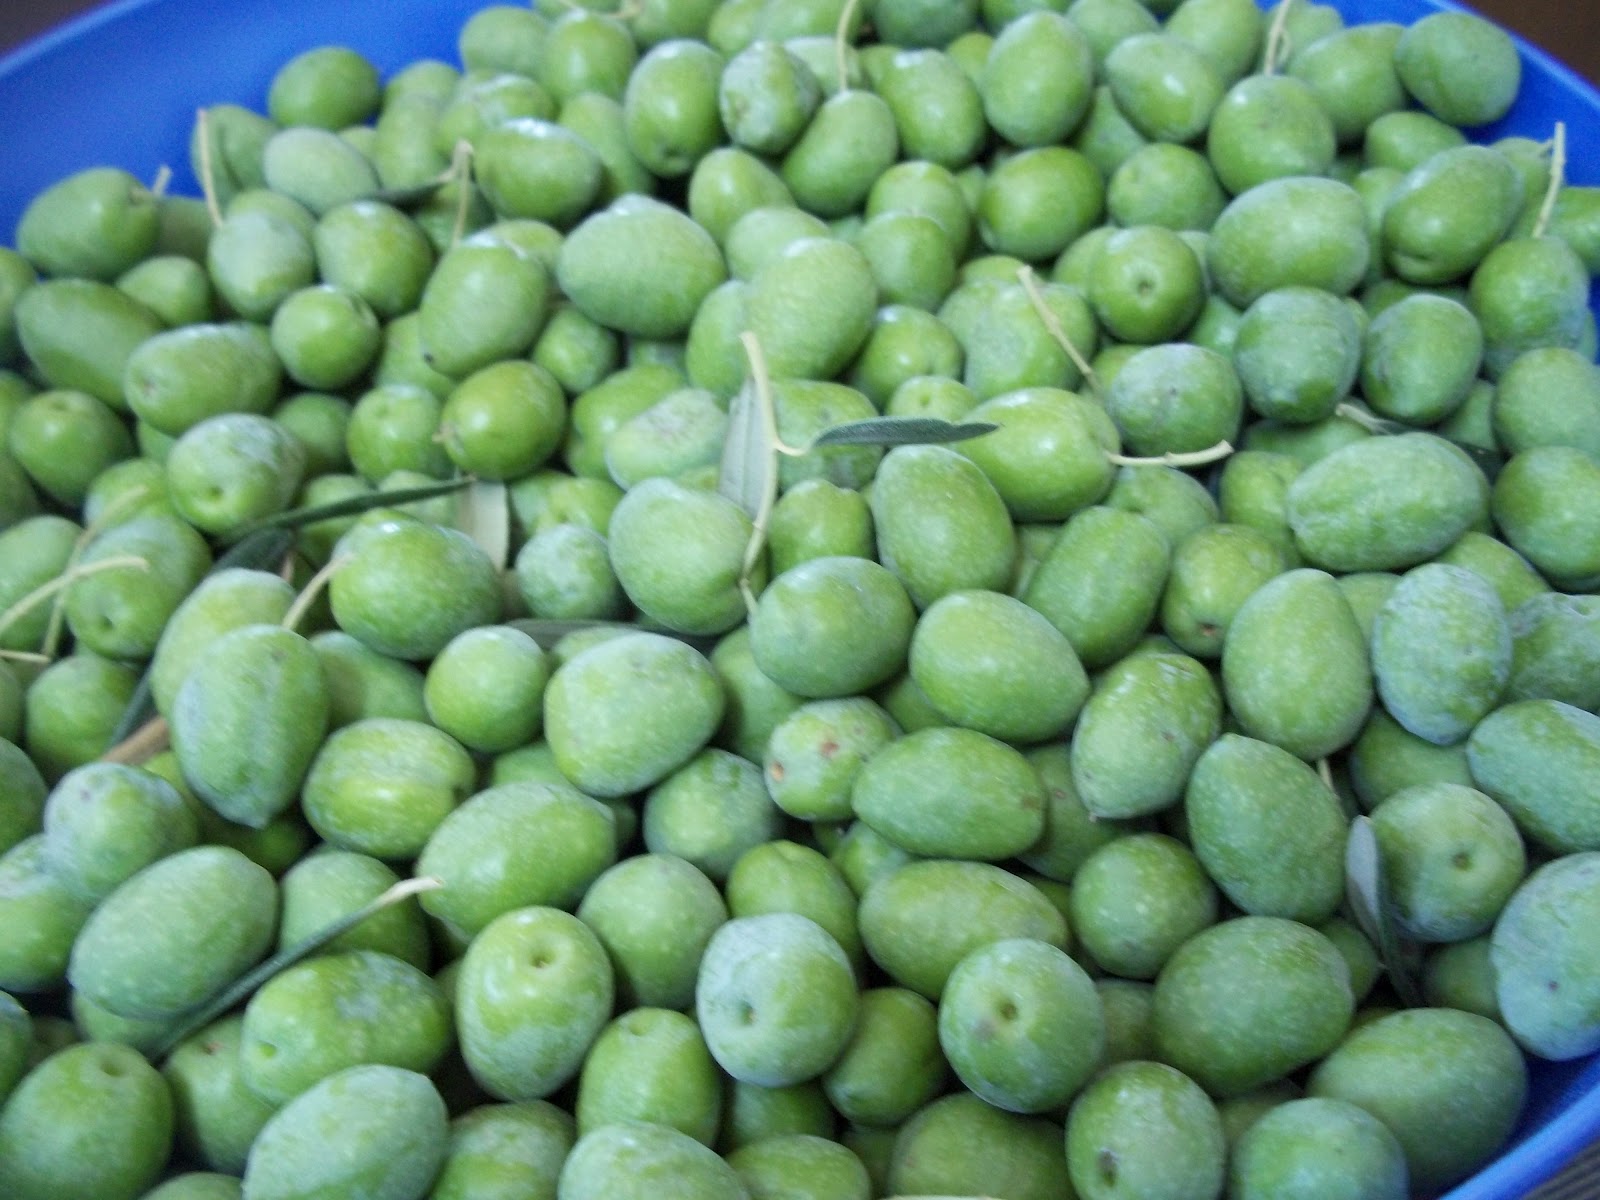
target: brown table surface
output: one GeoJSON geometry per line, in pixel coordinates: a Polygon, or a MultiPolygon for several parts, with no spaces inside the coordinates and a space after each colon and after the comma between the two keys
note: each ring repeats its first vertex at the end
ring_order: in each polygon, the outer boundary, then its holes
{"type": "MultiPolygon", "coordinates": [[[[1600,0],[1473,0],[1473,8],[1515,31],[1594,82],[1600,85],[1600,0]]],[[[94,0],[0,0],[0,53],[95,5],[94,0]]],[[[1600,1194],[1600,1144],[1595,1145],[1556,1180],[1526,1200],[1587,1200],[1600,1194]]]]}
{"type": "MultiPolygon", "coordinates": [[[[1600,83],[1600,4],[1592,0],[1471,0],[1475,8],[1532,41],[1595,82],[1600,83]]],[[[95,5],[93,0],[0,0],[0,51],[11,46],[95,5]]]]}

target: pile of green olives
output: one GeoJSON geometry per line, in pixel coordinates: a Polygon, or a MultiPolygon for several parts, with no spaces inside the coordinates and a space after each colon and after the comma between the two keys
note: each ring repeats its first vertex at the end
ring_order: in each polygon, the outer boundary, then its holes
{"type": "Polygon", "coordinates": [[[11,1200],[850,1200],[935,1195],[1021,1200],[1398,1200],[1439,1194],[1496,1159],[1520,1127],[1532,1064],[1600,1050],[1600,370],[1590,282],[1600,267],[1600,188],[1569,183],[1567,137],[1485,136],[1516,102],[1524,65],[1509,35],[1463,10],[1364,25],[1311,0],[541,0],[481,8],[450,51],[384,76],[358,46],[313,46],[280,67],[259,106],[203,109],[190,142],[197,196],[108,164],[66,177],[33,199],[0,257],[0,1194],[11,1200]]]}

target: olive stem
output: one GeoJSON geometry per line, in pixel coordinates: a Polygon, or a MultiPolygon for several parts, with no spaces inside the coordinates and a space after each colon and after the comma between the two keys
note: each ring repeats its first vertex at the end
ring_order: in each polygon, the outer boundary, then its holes
{"type": "MultiPolygon", "coordinates": [[[[748,612],[754,613],[755,599],[751,584],[756,565],[765,546],[767,530],[777,493],[777,472],[775,468],[767,472],[760,499],[752,518],[752,534],[747,545],[739,579],[739,587],[748,612]]],[[[738,336],[749,363],[758,414],[766,442],[776,449],[780,444],[775,425],[775,414],[769,371],[759,339],[752,331],[745,331],[738,336]]]]}
{"type": "Polygon", "coordinates": [[[1319,776],[1330,791],[1334,789],[1334,783],[1330,764],[1328,759],[1324,757],[1317,762],[1317,771],[1319,776]]]}
{"type": "Polygon", "coordinates": [[[1361,406],[1344,401],[1335,407],[1334,416],[1346,419],[1377,435],[1391,434],[1406,427],[1377,416],[1361,406]]]}
{"type": "Polygon", "coordinates": [[[1566,129],[1564,122],[1556,122],[1552,145],[1549,183],[1531,234],[1536,238],[1544,237],[1548,231],[1559,195],[1564,186],[1567,162],[1566,129]]]}
{"type": "Polygon", "coordinates": [[[1262,69],[1262,74],[1269,76],[1276,74],[1284,57],[1288,46],[1287,29],[1287,20],[1292,0],[1281,0],[1276,9],[1267,36],[1262,69]]]}
{"type": "Polygon", "coordinates": [[[332,559],[314,574],[286,612],[281,622],[283,628],[293,632],[318,598],[331,578],[350,561],[350,555],[342,555],[332,559]]]}
{"type": "Polygon", "coordinates": [[[170,747],[170,728],[166,719],[158,716],[152,719],[123,741],[101,755],[100,761],[135,766],[140,765],[170,747]]]}
{"type": "Polygon", "coordinates": [[[59,576],[41,585],[25,595],[4,612],[0,612],[0,636],[4,635],[12,626],[40,604],[80,579],[108,570],[130,568],[149,571],[150,565],[146,559],[135,556],[115,556],[87,564],[72,567],[59,576]]]}
{"type": "Polygon", "coordinates": [[[473,150],[469,141],[460,139],[454,149],[450,173],[454,177],[459,189],[457,208],[452,228],[451,246],[458,244],[464,235],[472,187],[471,162],[473,150]]]}
{"type": "MultiPolygon", "coordinates": [[[[86,526],[76,539],[67,564],[69,570],[77,565],[85,548],[128,509],[147,498],[152,490],[149,484],[140,484],[116,497],[86,526]]],[[[64,605],[64,593],[58,593],[52,608],[41,650],[51,661],[56,657],[65,618],[64,605]]]]}
{"type": "Polygon", "coordinates": [[[841,11],[839,21],[836,29],[834,46],[838,87],[838,92],[842,93],[849,90],[847,49],[849,44],[849,25],[854,16],[859,0],[847,0],[841,11]]]}
{"type": "Polygon", "coordinates": [[[199,173],[203,199],[214,226],[222,226],[223,216],[216,196],[212,153],[209,115],[207,109],[202,108],[197,111],[197,130],[199,145],[199,173]]]}
{"type": "Polygon", "coordinates": [[[1116,454],[1107,454],[1108,461],[1118,466],[1163,465],[1176,468],[1183,468],[1206,465],[1220,460],[1233,453],[1234,447],[1229,441],[1223,440],[1210,447],[1199,451],[1180,453],[1170,453],[1148,457],[1133,457],[1116,454]]]}
{"type": "Polygon", "coordinates": [[[1093,391],[1099,392],[1099,385],[1094,370],[1066,333],[1055,313],[1049,309],[1039,288],[1031,267],[1025,265],[1017,271],[1017,277],[1035,311],[1048,333],[1063,349],[1093,391]]]}
{"type": "Polygon", "coordinates": [[[34,652],[0,649],[0,661],[10,661],[40,665],[49,665],[53,660],[50,656],[34,652]]]}
{"type": "Polygon", "coordinates": [[[151,195],[157,199],[165,198],[173,176],[170,166],[163,164],[159,169],[149,191],[151,195]]]}

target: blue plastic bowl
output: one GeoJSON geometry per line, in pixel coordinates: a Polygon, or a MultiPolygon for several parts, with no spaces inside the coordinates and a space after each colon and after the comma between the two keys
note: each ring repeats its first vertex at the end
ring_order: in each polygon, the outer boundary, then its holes
{"type": "MultiPolygon", "coordinates": [[[[187,160],[188,137],[197,108],[227,101],[264,110],[267,85],[278,66],[296,53],[321,44],[345,44],[362,52],[386,73],[426,56],[456,62],[456,36],[467,17],[490,0],[226,0],[120,0],[60,28],[0,60],[0,130],[4,130],[5,162],[0,174],[0,230],[11,232],[32,195],[67,174],[96,165],[113,164],[151,181],[163,165],[173,168],[175,190],[198,194],[187,160]]],[[[1600,1134],[1600,1056],[1563,1064],[1535,1063],[1528,1109],[1512,1143],[1496,1162],[1449,1193],[1444,1200],[1516,1200],[1552,1176],[1600,1134]]],[[[1600,96],[1567,68],[1520,40],[1525,70],[1520,101],[1503,122],[1480,132],[1487,139],[1513,133],[1547,140],[1558,120],[1567,123],[1572,183],[1600,184],[1600,96]]],[[[1351,23],[1384,20],[1408,24],[1432,12],[1461,7],[1446,0],[1330,0],[1351,23]]]]}

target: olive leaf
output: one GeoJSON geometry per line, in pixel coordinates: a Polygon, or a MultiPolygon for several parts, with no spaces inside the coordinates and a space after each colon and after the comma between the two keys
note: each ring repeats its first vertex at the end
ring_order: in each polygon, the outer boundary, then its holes
{"type": "Polygon", "coordinates": [[[263,518],[246,526],[235,535],[243,540],[261,531],[298,529],[323,520],[360,514],[377,508],[396,507],[412,502],[426,500],[460,491],[475,482],[472,477],[462,477],[438,483],[388,491],[379,491],[352,496],[320,505],[301,507],[263,518]]]}
{"type": "Polygon", "coordinates": [[[1395,924],[1389,887],[1372,823],[1368,816],[1360,816],[1350,825],[1345,858],[1347,903],[1358,926],[1373,944],[1397,994],[1405,1005],[1415,1007],[1426,1003],[1415,976],[1417,953],[1415,947],[1403,938],[1395,924]]]}
{"type": "Polygon", "coordinates": [[[522,632],[536,642],[542,649],[551,650],[567,636],[596,629],[615,629],[619,631],[633,631],[639,627],[627,623],[601,620],[567,620],[532,618],[521,618],[506,622],[509,626],[522,632]]]}
{"type": "Polygon", "coordinates": [[[275,569],[293,548],[295,541],[295,534],[289,528],[263,528],[247,535],[237,542],[215,560],[210,574],[232,568],[262,570],[275,569]]]}
{"type": "Polygon", "coordinates": [[[1478,467],[1490,484],[1494,483],[1505,464],[1505,458],[1495,450],[1447,436],[1446,440],[1464,452],[1478,467]]]}
{"type": "Polygon", "coordinates": [[[620,633],[643,632],[654,633],[684,642],[705,654],[709,654],[716,644],[717,638],[679,632],[663,627],[638,623],[592,619],[569,619],[521,618],[505,622],[511,627],[523,632],[544,649],[551,650],[567,636],[597,629],[612,629],[620,633]]]}
{"type": "Polygon", "coordinates": [[[149,1056],[156,1061],[163,1059],[186,1039],[230,1011],[275,977],[374,916],[421,893],[441,889],[444,882],[432,876],[402,880],[356,911],[338,918],[295,944],[280,951],[251,970],[210,1000],[178,1018],[149,1056]]]}
{"type": "Polygon", "coordinates": [[[116,747],[124,742],[149,721],[157,716],[151,689],[151,672],[147,669],[141,676],[135,689],[121,715],[109,741],[110,747],[116,747]]]}
{"type": "Polygon", "coordinates": [[[778,473],[777,458],[780,446],[770,374],[760,341],[753,331],[744,331],[739,339],[749,365],[749,382],[741,394],[749,411],[745,418],[751,429],[745,434],[746,456],[744,463],[746,491],[741,500],[754,501],[745,508],[752,522],[752,531],[740,570],[738,585],[748,611],[754,613],[756,599],[752,583],[766,545],[768,526],[778,495],[778,473]],[[757,455],[753,449],[759,442],[763,452],[757,455]]]}
{"type": "Polygon", "coordinates": [[[453,167],[422,183],[409,186],[381,189],[366,195],[364,199],[389,205],[396,208],[407,209],[419,206],[429,201],[443,188],[455,180],[456,172],[453,167]]]}
{"type": "MultiPolygon", "coordinates": [[[[295,530],[322,520],[358,514],[377,508],[395,506],[461,491],[476,481],[468,477],[407,489],[361,494],[325,504],[292,509],[252,523],[237,533],[235,543],[216,558],[208,575],[230,568],[265,570],[275,569],[292,550],[297,540],[295,530]]],[[[150,695],[147,669],[120,717],[110,742],[113,747],[118,747],[157,716],[150,695]]]]}
{"type": "Polygon", "coordinates": [[[773,445],[761,419],[755,385],[751,380],[735,396],[730,406],[730,416],[718,478],[718,493],[735,502],[752,520],[759,512],[770,481],[775,479],[777,470],[773,445]]]}
{"type": "MultiPolygon", "coordinates": [[[[269,528],[259,530],[244,537],[215,560],[207,575],[213,575],[228,569],[272,570],[277,567],[294,546],[295,536],[289,529],[269,528]]],[[[110,739],[111,747],[119,747],[157,715],[151,692],[150,671],[147,666],[122,713],[110,739]]]]}
{"type": "Polygon", "coordinates": [[[987,422],[954,423],[939,418],[886,416],[857,420],[825,429],[808,443],[807,450],[829,445],[854,445],[891,446],[921,444],[950,444],[983,436],[998,429],[998,425],[987,422]]]}
{"type": "Polygon", "coordinates": [[[456,494],[455,526],[466,534],[482,549],[498,571],[505,570],[510,554],[511,526],[509,491],[503,482],[477,481],[456,494]]]}

